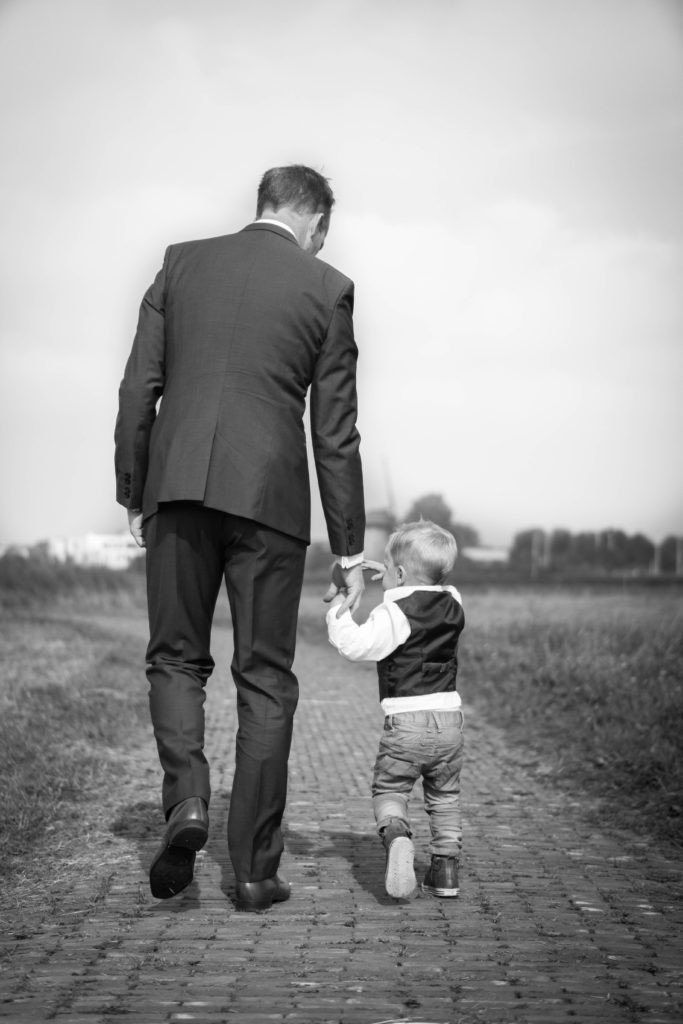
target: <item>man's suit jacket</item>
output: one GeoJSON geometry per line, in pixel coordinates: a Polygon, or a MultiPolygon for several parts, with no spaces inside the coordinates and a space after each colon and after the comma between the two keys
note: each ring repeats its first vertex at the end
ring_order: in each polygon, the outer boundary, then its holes
{"type": "Polygon", "coordinates": [[[356,378],[357,351],[353,330],[353,282],[330,266],[303,251],[286,228],[255,222],[236,234],[169,246],[161,269],[143,299],[136,336],[119,391],[119,412],[115,430],[117,501],[129,509],[142,508],[145,519],[154,514],[160,502],[190,500],[271,526],[303,541],[310,542],[310,492],[303,415],[309,386],[312,445],[331,549],[337,555],[355,554],[363,549],[365,517],[357,415],[356,378]]]}

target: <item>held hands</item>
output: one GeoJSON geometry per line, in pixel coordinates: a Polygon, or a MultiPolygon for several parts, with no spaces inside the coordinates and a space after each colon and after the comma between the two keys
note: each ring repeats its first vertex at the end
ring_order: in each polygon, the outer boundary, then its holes
{"type": "Polygon", "coordinates": [[[364,590],[363,567],[365,563],[356,565],[350,568],[344,569],[336,561],[332,568],[332,573],[330,585],[323,598],[326,603],[334,602],[338,606],[336,617],[338,618],[348,610],[352,613],[358,608],[364,590]]]}
{"type": "Polygon", "coordinates": [[[130,532],[138,546],[142,548],[146,546],[142,531],[143,513],[139,510],[134,510],[128,509],[127,513],[130,532]]]}
{"type": "Polygon", "coordinates": [[[350,569],[342,569],[339,563],[335,562],[332,568],[332,576],[330,585],[322,600],[338,607],[337,617],[340,617],[347,609],[352,613],[358,608],[364,589],[363,570],[374,572],[370,580],[377,581],[383,578],[385,571],[385,564],[372,560],[366,560],[350,569]]]}

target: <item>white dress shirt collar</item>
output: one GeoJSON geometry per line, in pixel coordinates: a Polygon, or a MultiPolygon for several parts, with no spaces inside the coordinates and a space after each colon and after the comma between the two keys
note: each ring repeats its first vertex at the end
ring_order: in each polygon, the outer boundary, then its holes
{"type": "Polygon", "coordinates": [[[288,225],[278,220],[269,218],[258,218],[254,223],[271,224],[283,228],[292,234],[298,245],[298,241],[294,232],[292,228],[288,225]]]}

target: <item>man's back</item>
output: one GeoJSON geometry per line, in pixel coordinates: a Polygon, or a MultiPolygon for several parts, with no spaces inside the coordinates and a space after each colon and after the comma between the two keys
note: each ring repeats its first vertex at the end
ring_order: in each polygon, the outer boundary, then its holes
{"type": "MultiPolygon", "coordinates": [[[[344,439],[341,424],[335,423],[334,408],[342,400],[345,412],[355,407],[355,394],[339,395],[339,371],[345,367],[353,381],[357,354],[352,327],[353,284],[333,268],[303,252],[286,229],[256,222],[236,234],[171,246],[148,300],[164,317],[163,367],[143,367],[144,375],[163,374],[163,398],[151,433],[144,503],[145,516],[153,513],[160,502],[189,500],[264,523],[304,540],[309,540],[310,498],[303,417],[308,389],[313,384],[312,403],[317,409],[313,438],[324,461],[334,456],[335,446],[344,439]],[[324,379],[326,360],[334,365],[336,380],[324,379]]],[[[360,469],[357,478],[353,467],[348,481],[330,479],[331,486],[357,494],[360,469]]]]}

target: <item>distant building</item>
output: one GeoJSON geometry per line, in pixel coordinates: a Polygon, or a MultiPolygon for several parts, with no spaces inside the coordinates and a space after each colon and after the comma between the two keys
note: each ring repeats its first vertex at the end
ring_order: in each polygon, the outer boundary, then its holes
{"type": "Polygon", "coordinates": [[[134,560],[142,555],[142,551],[128,531],[117,534],[87,534],[81,537],[63,538],[52,538],[46,542],[46,554],[57,561],[62,562],[70,561],[81,566],[102,566],[118,570],[126,569],[134,560]]]}
{"type": "Polygon", "coordinates": [[[509,550],[504,548],[488,547],[465,547],[460,553],[462,557],[468,560],[482,565],[487,564],[494,565],[506,564],[509,560],[509,550]]]}

